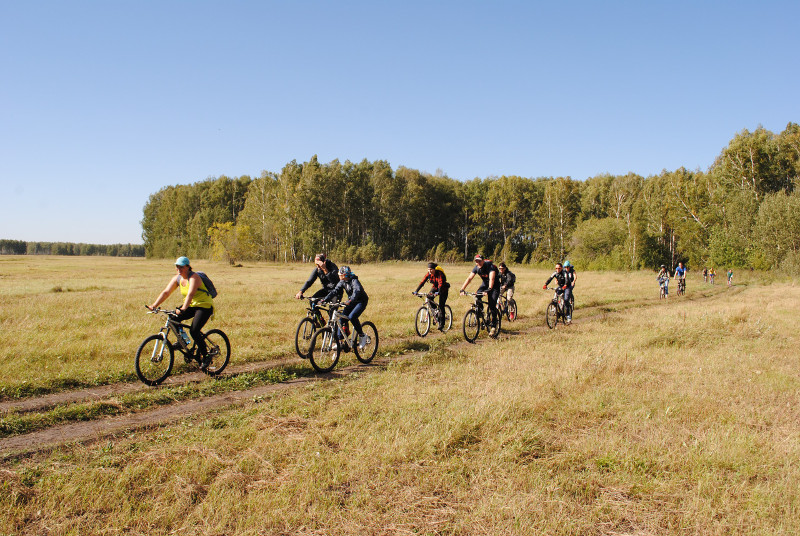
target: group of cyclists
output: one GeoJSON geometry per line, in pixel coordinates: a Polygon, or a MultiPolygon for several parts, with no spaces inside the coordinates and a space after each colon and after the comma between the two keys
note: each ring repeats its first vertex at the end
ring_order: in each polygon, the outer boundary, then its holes
{"type": "MultiPolygon", "coordinates": [[[[363,332],[359,318],[368,307],[369,297],[358,277],[348,265],[339,267],[320,252],[314,259],[315,266],[307,280],[294,297],[302,300],[306,291],[318,280],[322,287],[310,297],[320,304],[335,302],[343,304],[342,315],[352,323],[359,345],[364,344],[367,338],[363,332]],[[340,301],[345,293],[348,297],[344,302],[340,301]]],[[[153,311],[170,296],[175,289],[179,289],[184,302],[174,311],[175,319],[180,321],[191,319],[190,334],[197,343],[196,358],[201,368],[208,367],[211,361],[201,331],[214,312],[212,295],[202,277],[193,271],[189,259],[183,255],[175,261],[176,274],[148,308],[153,311]]],[[[458,291],[463,295],[476,275],[482,280],[477,292],[487,298],[489,335],[496,337],[500,315],[501,294],[506,293],[506,299],[510,302],[514,296],[516,277],[503,261],[496,265],[479,253],[473,259],[475,264],[458,291]]],[[[431,298],[438,297],[438,330],[445,331],[445,308],[448,298],[450,285],[444,270],[435,262],[429,262],[424,276],[412,293],[416,295],[424,285],[430,283],[431,287],[427,295],[431,298]]],[[[577,277],[574,266],[568,261],[555,264],[555,270],[544,283],[543,288],[547,289],[550,282],[555,281],[557,292],[562,293],[566,307],[566,324],[572,323],[572,305],[577,277]]],[[[670,270],[662,264],[657,276],[664,298],[669,296],[670,270]]],[[[679,262],[671,275],[684,290],[687,270],[683,262],[679,262]]],[[[703,269],[704,280],[713,282],[715,271],[703,269]]],[[[729,269],[727,273],[728,285],[731,285],[733,272],[729,269]]]]}

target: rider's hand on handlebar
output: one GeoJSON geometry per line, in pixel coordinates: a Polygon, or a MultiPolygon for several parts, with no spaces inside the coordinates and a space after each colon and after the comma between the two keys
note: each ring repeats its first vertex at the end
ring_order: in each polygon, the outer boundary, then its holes
{"type": "Polygon", "coordinates": [[[562,290],[566,290],[567,286],[568,285],[564,285],[563,287],[562,285],[562,290]]]}
{"type": "Polygon", "coordinates": [[[461,289],[459,293],[461,294],[459,295],[466,295],[466,294],[465,290],[461,289]]]}
{"type": "Polygon", "coordinates": [[[303,297],[303,292],[299,292],[295,295],[295,299],[302,299],[303,297]]]}
{"type": "Polygon", "coordinates": [[[548,288],[546,284],[541,287],[545,290],[547,290],[547,288],[548,288]]]}

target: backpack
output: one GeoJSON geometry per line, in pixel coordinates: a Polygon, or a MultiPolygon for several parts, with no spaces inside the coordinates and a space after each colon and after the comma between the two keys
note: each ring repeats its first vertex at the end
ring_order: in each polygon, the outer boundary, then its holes
{"type": "MultiPolygon", "coordinates": [[[[213,283],[206,273],[199,271],[192,272],[198,275],[201,279],[207,290],[212,299],[217,297],[218,293],[213,283]]],[[[179,274],[177,281],[180,285],[181,278],[179,274]]],[[[203,290],[202,288],[197,290],[203,290]]]]}

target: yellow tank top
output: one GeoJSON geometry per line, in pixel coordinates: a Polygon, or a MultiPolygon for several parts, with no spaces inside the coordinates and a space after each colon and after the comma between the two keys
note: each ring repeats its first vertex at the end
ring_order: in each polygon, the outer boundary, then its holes
{"type": "MultiPolygon", "coordinates": [[[[189,305],[190,307],[209,308],[213,308],[213,299],[207,290],[201,278],[200,285],[194,295],[189,305]]],[[[185,298],[188,294],[189,288],[189,281],[181,277],[179,283],[181,295],[185,298]]]]}

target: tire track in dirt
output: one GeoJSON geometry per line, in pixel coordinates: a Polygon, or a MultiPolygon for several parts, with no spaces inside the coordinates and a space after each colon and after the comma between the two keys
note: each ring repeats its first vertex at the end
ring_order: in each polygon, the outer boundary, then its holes
{"type": "MultiPolygon", "coordinates": [[[[255,398],[280,392],[290,388],[315,382],[346,377],[352,374],[385,368],[388,364],[412,358],[430,350],[408,352],[393,358],[376,359],[371,365],[356,364],[341,368],[327,374],[312,375],[277,383],[180,402],[147,410],[93,420],[61,424],[33,432],[0,439],[0,458],[4,459],[23,456],[42,451],[48,451],[63,444],[88,442],[123,432],[159,426],[191,415],[243,404],[255,398]]],[[[42,397],[2,402],[0,408],[29,408],[28,412],[46,408],[54,405],[89,400],[101,400],[109,396],[150,389],[138,383],[125,383],[51,394],[42,397]]],[[[578,324],[637,307],[653,307],[662,302],[650,300],[632,300],[581,308],[581,312],[597,310],[595,314],[581,316],[572,323],[578,324]]],[[[290,361],[275,361],[243,364],[231,370],[235,373],[258,371],[293,364],[302,360],[294,359],[290,361]]],[[[731,291],[711,290],[679,299],[683,301],[695,301],[731,296],[731,291]]],[[[174,377],[171,386],[203,380],[207,376],[200,372],[191,372],[174,377]]],[[[539,324],[512,331],[509,335],[522,335],[551,331],[545,326],[539,324]]],[[[447,346],[451,350],[474,348],[476,344],[460,341],[447,346]]],[[[745,287],[733,287],[733,295],[743,291],[745,287]]]]}

